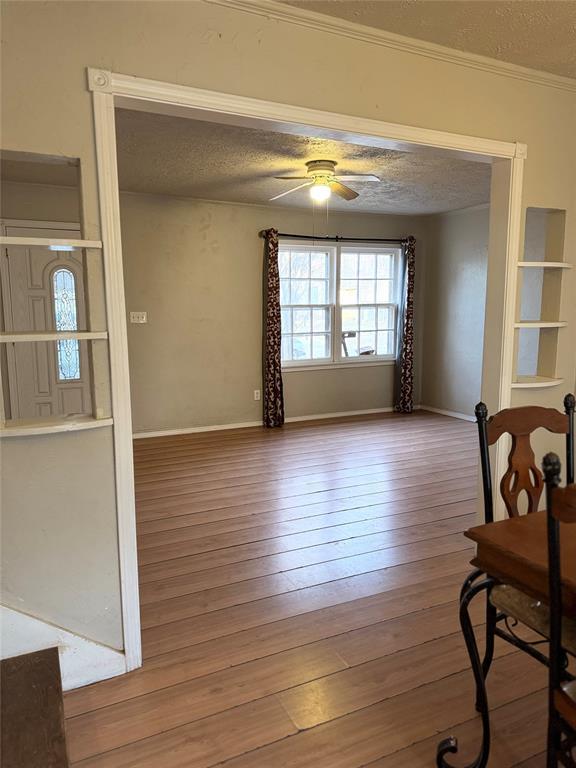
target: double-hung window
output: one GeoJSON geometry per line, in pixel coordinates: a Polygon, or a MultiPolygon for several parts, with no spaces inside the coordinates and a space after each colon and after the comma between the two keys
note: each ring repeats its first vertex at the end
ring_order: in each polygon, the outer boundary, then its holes
{"type": "Polygon", "coordinates": [[[365,245],[341,244],[326,246],[303,242],[280,241],[279,260],[282,320],[282,361],[285,368],[316,365],[341,365],[393,360],[395,356],[399,282],[400,249],[392,247],[369,247],[365,245]]]}

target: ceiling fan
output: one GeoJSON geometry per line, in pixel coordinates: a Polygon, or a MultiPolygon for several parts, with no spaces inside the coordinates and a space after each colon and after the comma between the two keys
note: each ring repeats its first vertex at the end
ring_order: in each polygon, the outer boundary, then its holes
{"type": "Polygon", "coordinates": [[[327,200],[333,192],[345,200],[349,201],[359,197],[358,193],[340,182],[344,181],[351,182],[357,181],[368,182],[381,182],[380,178],[372,174],[337,175],[335,171],[337,163],[332,160],[314,160],[306,162],[307,172],[305,176],[282,176],[273,178],[287,180],[305,180],[304,183],[271,198],[271,201],[276,200],[306,187],[310,187],[310,195],[314,201],[319,202],[327,200]]]}

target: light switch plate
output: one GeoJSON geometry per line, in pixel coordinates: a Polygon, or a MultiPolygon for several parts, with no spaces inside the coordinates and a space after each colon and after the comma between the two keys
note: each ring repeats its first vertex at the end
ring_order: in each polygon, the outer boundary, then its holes
{"type": "Polygon", "coordinates": [[[143,324],[147,323],[147,312],[143,311],[144,312],[130,312],[130,322],[137,324],[143,324]]]}

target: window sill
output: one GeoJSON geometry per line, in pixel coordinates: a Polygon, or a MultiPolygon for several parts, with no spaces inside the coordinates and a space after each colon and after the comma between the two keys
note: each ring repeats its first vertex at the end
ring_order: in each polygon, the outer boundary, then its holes
{"type": "Polygon", "coordinates": [[[384,360],[375,360],[356,362],[321,363],[317,364],[295,365],[284,364],[282,367],[282,373],[310,371],[335,370],[346,369],[360,369],[368,367],[395,366],[396,362],[395,360],[382,359],[384,360]]]}

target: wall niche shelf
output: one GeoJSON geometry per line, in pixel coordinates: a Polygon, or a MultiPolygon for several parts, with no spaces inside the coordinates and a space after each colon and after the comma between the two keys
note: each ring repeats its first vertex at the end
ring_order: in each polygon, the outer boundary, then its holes
{"type": "Polygon", "coordinates": [[[523,268],[551,269],[572,269],[572,264],[564,262],[540,261],[518,261],[518,267],[523,268]]]}
{"type": "Polygon", "coordinates": [[[569,324],[559,319],[562,311],[562,285],[566,275],[565,270],[570,269],[572,265],[564,261],[565,239],[565,211],[545,208],[527,208],[526,213],[523,257],[517,263],[519,281],[514,329],[514,369],[511,385],[513,389],[538,389],[562,385],[563,379],[558,377],[558,347],[561,339],[565,338],[560,332],[569,324]]]}
{"type": "Polygon", "coordinates": [[[538,329],[557,328],[564,328],[568,326],[567,322],[563,321],[521,321],[515,323],[514,327],[519,329],[524,328],[534,328],[538,329]]]}
{"type": "Polygon", "coordinates": [[[541,376],[520,376],[517,380],[512,382],[512,388],[520,389],[523,388],[527,389],[530,388],[543,388],[554,387],[560,385],[565,381],[561,378],[553,378],[541,376]]]}

